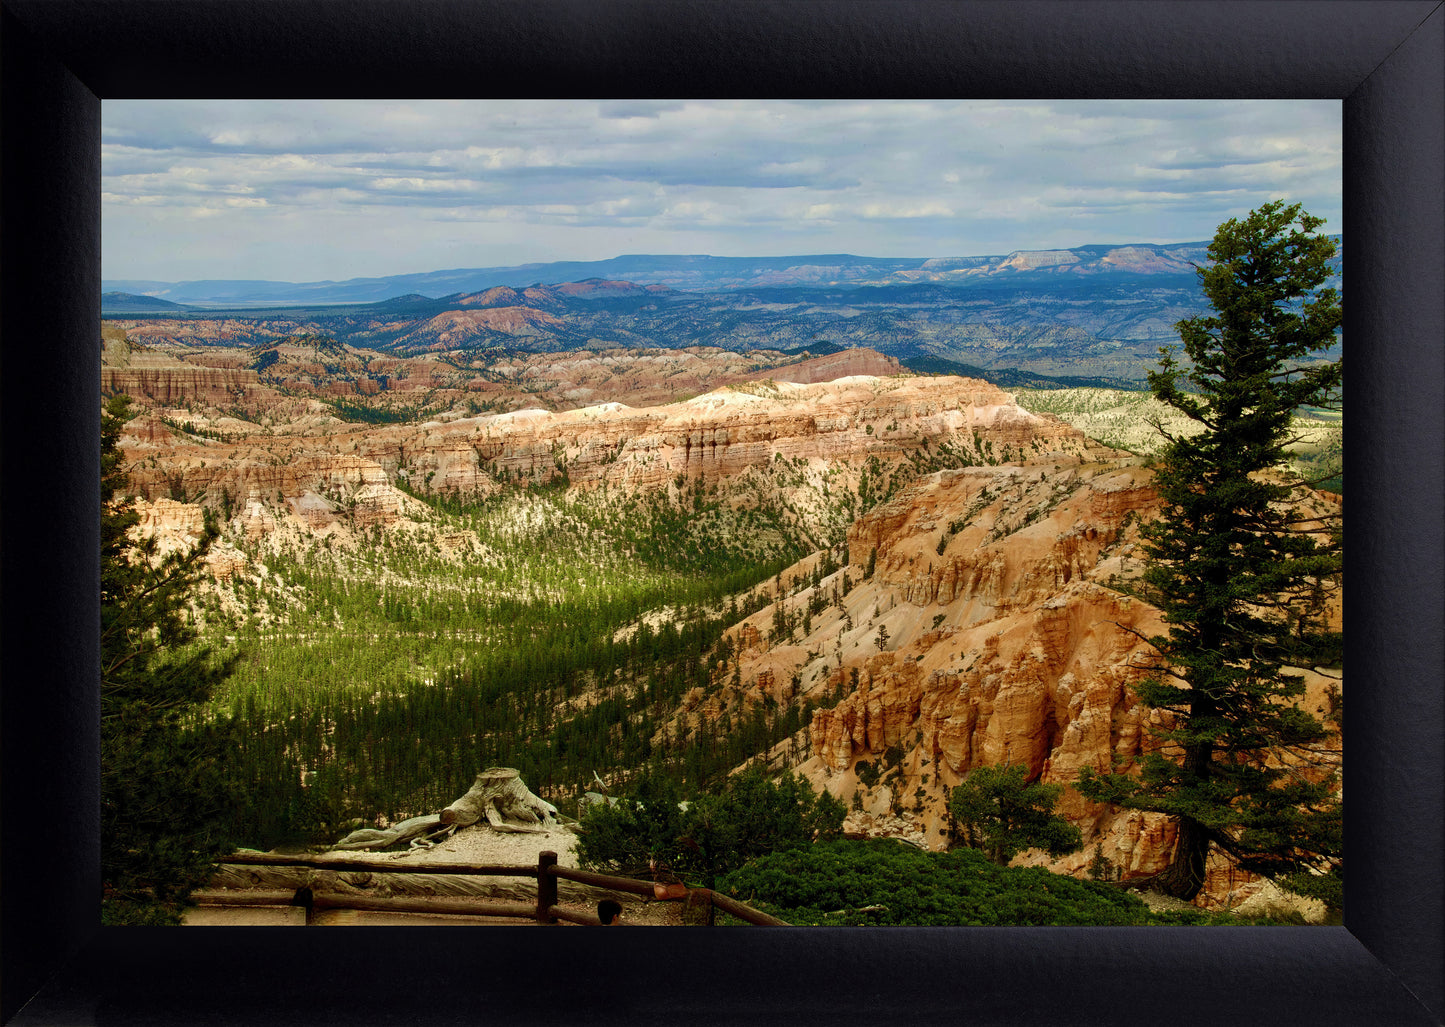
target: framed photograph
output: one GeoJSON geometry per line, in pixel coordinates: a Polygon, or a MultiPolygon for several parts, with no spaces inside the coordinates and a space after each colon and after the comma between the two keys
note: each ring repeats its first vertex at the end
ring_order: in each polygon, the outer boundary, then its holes
{"type": "MultiPolygon", "coordinates": [[[[990,1023],[1105,1022],[1123,1009],[1186,1021],[1437,1022],[1442,1014],[1438,783],[1445,740],[1440,686],[1441,333],[1440,68],[1445,23],[1429,3],[1251,4],[730,4],[363,4],[47,3],[7,2],[4,41],[4,685],[4,1018],[18,1024],[337,1017],[391,1023],[426,1010],[527,1019],[729,1020],[954,1017],[990,1023]],[[100,228],[104,103],[137,139],[314,130],[363,122],[370,102],[410,96],[749,96],[1008,96],[989,109],[1006,126],[1056,98],[1085,100],[1100,132],[1131,103],[1193,113],[1215,105],[1239,117],[1229,142],[1243,166],[1268,146],[1270,102],[1300,112],[1295,130],[1334,104],[1342,114],[1344,190],[1328,224],[1349,243],[1343,333],[1350,341],[1350,530],[1346,535],[1346,836],[1353,857],[1341,927],[890,928],[625,933],[600,950],[583,932],[203,932],[99,928],[96,917],[99,746],[95,592],[102,367],[100,302],[174,301],[139,280],[307,278],[301,269],[346,222],[319,223],[297,235],[295,270],[223,272],[226,245],[262,247],[233,227],[171,259],[153,244],[166,236],[177,163],[158,148],[126,169],[124,228],[144,275],[102,273],[100,228]],[[251,120],[207,118],[186,96],[256,99],[251,120]]],[[[580,245],[579,224],[651,203],[700,226],[686,241],[726,238],[741,209],[773,222],[834,221],[826,174],[886,177],[879,167],[769,165],[788,201],[774,210],[732,206],[724,149],[763,137],[716,135],[717,153],[689,153],[671,181],[717,176],[716,189],[623,196],[553,168],[547,218],[512,223],[491,211],[487,228],[525,256],[485,264],[539,264],[580,245]]],[[[1092,252],[1077,223],[1048,245],[1042,224],[1020,245],[930,244],[927,226],[951,211],[901,188],[871,200],[872,237],[836,232],[837,249],[806,245],[788,253],[906,251],[929,257],[1051,252],[1057,260],[1190,260],[1188,254],[1092,252]]],[[[406,141],[373,153],[366,180],[406,204],[445,213],[427,194],[451,190],[455,216],[472,206],[466,174],[406,141]]],[[[901,137],[910,102],[819,99],[792,103],[796,135],[843,136],[839,114],[888,120],[901,137]]],[[[203,166],[193,176],[196,218],[268,204],[265,188],[208,187],[203,166]]],[[[1047,188],[1109,191],[1107,168],[1083,145],[1071,167],[1027,172],[1047,188]]],[[[435,217],[390,241],[406,272],[429,268],[427,250],[457,252],[435,217]]],[[[883,663],[918,632],[878,603],[863,639],[883,663]]],[[[383,108],[399,127],[466,111],[466,104],[400,100],[383,108]]],[[[1129,159],[1158,148],[1153,168],[1188,168],[1192,156],[1170,143],[1166,118],[1153,138],[1134,138],[1129,159]]],[[[343,497],[316,494],[301,515],[369,531],[343,497]]],[[[463,420],[521,408],[519,396],[479,387],[463,420]]],[[[388,273],[375,261],[336,272],[324,302],[356,302],[341,286],[388,273]]],[[[701,100],[692,112],[777,115],[784,102],[701,100]]],[[[305,174],[264,180],[280,189],[336,188],[355,152],[308,184],[305,174]]],[[[385,415],[364,387],[356,400],[317,393],[350,419],[385,415]]],[[[522,115],[538,126],[586,115],[545,99],[522,115]]],[[[779,583],[758,634],[792,628],[779,583]]],[[[900,813],[866,781],[855,817],[900,813]]],[[[666,244],[640,216],[628,252],[664,252],[666,244]]],[[[643,276],[611,261],[606,287],[621,295],[643,276]]],[[[564,443],[547,480],[585,469],[564,443]]],[[[473,472],[521,477],[500,451],[473,472]]],[[[774,669],[745,665],[737,642],[739,676],[776,683],[774,669]]],[[[859,768],[817,757],[816,782],[859,768]]],[[[629,99],[641,124],[674,106],[629,99]]],[[[545,822],[556,809],[532,793],[521,806],[545,822]]],[[[439,463],[399,467],[413,476],[458,473],[439,463]]],[[[472,331],[490,315],[449,320],[443,331],[472,331]]],[[[794,356],[828,357],[815,331],[794,356]]],[[[267,296],[215,294],[198,302],[268,302],[267,296]]],[[[696,484],[670,466],[665,481],[681,495],[696,484]]],[[[1238,188],[1243,174],[1220,173],[1214,192],[1238,188]]],[[[1090,365],[1101,382],[1119,371],[1102,358],[1090,365]]],[[[1060,368],[1013,366],[1048,381],[1060,368]]],[[[953,101],[962,120],[983,101],[953,101]]],[[[579,258],[606,263],[605,242],[579,258]]],[[[627,175],[600,159],[594,176],[627,175]]],[[[348,826],[385,834],[391,822],[348,826]]],[[[275,362],[305,362],[278,346],[275,362]]]]}

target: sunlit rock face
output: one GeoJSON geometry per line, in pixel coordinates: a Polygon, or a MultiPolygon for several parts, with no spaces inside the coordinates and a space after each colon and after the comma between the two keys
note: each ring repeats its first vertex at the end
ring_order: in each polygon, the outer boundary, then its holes
{"type": "MultiPolygon", "coordinates": [[[[796,680],[797,698],[826,704],[812,714],[803,773],[853,806],[850,826],[865,833],[895,833],[937,847],[946,844],[946,794],[977,766],[1022,763],[1033,778],[1066,786],[1057,810],[1080,827],[1086,844],[1080,852],[1056,861],[1031,851],[1017,860],[1081,875],[1097,851],[1126,878],[1144,877],[1166,867],[1174,844],[1174,826],[1164,817],[1091,804],[1070,787],[1085,767],[1100,771],[1141,755],[1162,715],[1139,704],[1132,690],[1152,662],[1146,639],[1167,629],[1156,609],[1111,587],[1141,571],[1136,525],[1158,513],[1150,470],[1118,455],[1108,459],[1043,461],[1017,466],[946,471],[928,477],[858,520],[848,532],[848,567],[781,602],[799,621],[821,592],[827,603],[787,639],[769,638],[777,605],[756,613],[737,630],[743,688],[796,680]],[[874,576],[839,597],[843,574],[856,584],[871,561],[874,576]],[[872,767],[884,774],[871,788],[872,767]]],[[[1213,859],[1200,905],[1236,904],[1259,891],[1263,883],[1213,859]]],[[[1308,672],[1306,705],[1321,712],[1336,675],[1308,672]]]]}
{"type": "MultiPolygon", "coordinates": [[[[835,467],[852,477],[871,460],[894,462],[948,448],[954,463],[1044,452],[1083,452],[1090,443],[1060,421],[1027,413],[1009,395],[984,382],[961,378],[882,377],[864,373],[823,382],[768,380],[739,383],[668,405],[636,408],[615,401],[557,412],[536,408],[413,424],[351,425],[309,410],[290,411],[269,429],[234,419],[210,436],[192,434],[187,413],[146,415],[131,422],[121,443],[131,460],[130,485],[145,498],[179,495],[213,506],[260,501],[275,516],[293,516],[316,528],[338,511],[356,512],[384,524],[399,502],[378,500],[378,487],[401,486],[424,493],[487,497],[508,482],[545,483],[565,474],[572,487],[646,492],[687,483],[722,483],[781,462],[807,470],[808,488],[819,491],[824,476],[835,467]]],[[[877,354],[849,352],[782,369],[804,379],[860,368],[897,367],[877,354]]],[[[265,520],[251,513],[247,531],[265,530],[265,520]]]]}

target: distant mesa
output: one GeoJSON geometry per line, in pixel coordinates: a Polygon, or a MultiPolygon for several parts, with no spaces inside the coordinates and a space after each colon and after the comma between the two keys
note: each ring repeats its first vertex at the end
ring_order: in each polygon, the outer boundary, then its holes
{"type": "Polygon", "coordinates": [[[1042,251],[1018,251],[1012,254],[1001,264],[999,269],[1030,270],[1076,264],[1080,262],[1080,257],[1070,250],[1044,250],[1042,251]]]}
{"type": "Polygon", "coordinates": [[[644,298],[651,295],[674,293],[673,289],[664,286],[648,285],[597,278],[592,278],[579,281],[556,284],[533,284],[520,291],[508,286],[498,286],[478,292],[443,298],[440,302],[461,307],[499,308],[531,306],[545,309],[563,306],[569,300],[594,300],[628,298],[644,298]]]}
{"type": "Polygon", "coordinates": [[[151,296],[122,292],[108,292],[102,294],[101,301],[102,311],[106,313],[128,313],[176,311],[188,311],[194,309],[187,305],[166,300],[151,296]]]}
{"type": "MultiPolygon", "coordinates": [[[[1080,269],[1118,269],[1114,263],[1102,264],[1100,259],[1111,249],[1141,250],[1152,256],[1179,249],[1203,251],[1204,243],[1097,246],[1061,250],[1015,251],[1007,255],[963,256],[871,257],[848,254],[807,254],[761,257],[730,257],[706,255],[625,255],[597,261],[568,261],[439,271],[337,281],[290,282],[217,280],[170,283],[120,279],[103,281],[103,288],[134,293],[160,291],[191,304],[219,306],[269,306],[388,302],[395,296],[416,295],[433,298],[482,296],[498,288],[522,291],[570,283],[566,298],[608,298],[643,297],[650,291],[721,292],[766,287],[849,288],[865,285],[898,285],[921,280],[961,285],[976,276],[986,277],[999,271],[1047,273],[1067,263],[1080,269]]],[[[1165,266],[1153,259],[1155,274],[1165,266]]],[[[476,305],[509,305],[487,300],[476,305]]]]}

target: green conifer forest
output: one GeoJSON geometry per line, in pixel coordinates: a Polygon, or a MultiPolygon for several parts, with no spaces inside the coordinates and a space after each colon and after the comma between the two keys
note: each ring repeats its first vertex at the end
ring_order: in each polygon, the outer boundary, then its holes
{"type": "MultiPolygon", "coordinates": [[[[238,652],[232,673],[192,717],[192,728],[228,738],[230,771],[239,796],[229,827],[236,845],[259,848],[329,843],[360,821],[395,820],[435,810],[465,791],[479,769],[492,765],[514,766],[533,789],[568,812],[596,773],[621,781],[658,773],[689,789],[703,789],[808,724],[811,707],[767,705],[730,719],[726,730],[676,737],[668,723],[684,693],[726,679],[717,669],[729,653],[722,631],[774,600],[782,571],[821,544],[826,548],[818,576],[838,570],[846,511],[890,497],[924,467],[873,462],[819,539],[761,489],[750,502],[724,497],[705,483],[684,483],[670,493],[626,495],[568,490],[562,478],[549,485],[515,484],[486,500],[413,492],[429,508],[412,531],[360,527],[334,535],[279,531],[255,540],[232,533],[227,539],[246,559],[244,571],[196,595],[194,612],[204,637],[238,652]]],[[[781,461],[767,473],[785,479],[799,472],[781,461]]]]}

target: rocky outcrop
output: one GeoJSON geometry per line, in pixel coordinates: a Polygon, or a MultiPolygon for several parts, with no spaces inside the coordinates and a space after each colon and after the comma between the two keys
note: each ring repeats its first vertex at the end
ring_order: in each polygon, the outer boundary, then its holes
{"type": "Polygon", "coordinates": [[[200,367],[176,361],[163,364],[157,360],[141,362],[126,368],[108,367],[102,369],[102,391],[106,393],[124,393],[163,406],[179,406],[193,401],[223,407],[253,404],[267,394],[279,398],[271,389],[263,390],[255,372],[250,370],[200,367]]]}
{"type": "Polygon", "coordinates": [[[245,538],[254,540],[275,530],[278,522],[271,508],[261,500],[260,490],[253,490],[247,499],[241,511],[231,523],[230,527],[245,538]]]}
{"type": "MultiPolygon", "coordinates": [[[[510,481],[547,482],[564,473],[574,487],[650,491],[689,481],[717,483],[780,465],[819,479],[806,487],[821,491],[825,471],[841,467],[861,468],[873,458],[890,463],[948,451],[953,461],[984,460],[984,453],[1084,452],[1091,444],[1061,421],[1026,413],[1005,392],[973,379],[852,376],[824,383],[742,382],[675,404],[638,409],[613,402],[562,412],[532,409],[408,425],[358,426],[323,418],[288,433],[259,431],[247,438],[190,436],[150,418],[132,421],[122,442],[131,460],[131,485],[146,498],[179,495],[214,506],[256,500],[319,527],[340,512],[384,522],[402,500],[387,491],[400,483],[424,492],[486,497],[510,481]]],[[[267,531],[265,518],[251,517],[247,531],[267,531]]],[[[863,353],[835,365],[876,362],[863,353]]],[[[804,374],[822,373],[821,364],[804,374]]]]}
{"type": "Polygon", "coordinates": [[[141,536],[173,536],[195,540],[200,538],[204,530],[204,511],[202,506],[184,503],[162,496],[152,503],[140,501],[135,506],[139,521],[133,531],[141,536]]]}
{"type": "MultiPolygon", "coordinates": [[[[524,336],[559,324],[554,314],[517,305],[525,298],[509,289],[496,289],[475,298],[484,309],[454,310],[433,318],[411,356],[385,354],[332,341],[317,326],[279,322],[274,328],[293,327],[302,333],[278,337],[275,331],[232,340],[212,322],[133,322],[128,337],[118,323],[107,323],[112,337],[103,352],[103,381],[106,388],[125,392],[147,406],[209,405],[224,411],[236,406],[285,421],[294,415],[284,407],[299,398],[338,399],[379,412],[423,404],[433,409],[505,411],[533,407],[558,411],[618,402],[637,408],[662,405],[754,378],[814,384],[849,375],[893,376],[903,371],[897,360],[864,348],[804,359],[775,350],[738,352],[713,346],[604,348],[546,353],[480,351],[440,352],[490,333],[524,336]],[[515,304],[486,304],[486,296],[505,301],[510,296],[515,304]]],[[[366,328],[384,336],[394,330],[379,322],[366,328]]]]}
{"type": "Polygon", "coordinates": [[[132,341],[146,345],[178,347],[252,344],[259,340],[280,339],[304,329],[304,323],[288,319],[243,319],[225,318],[209,319],[190,317],[182,319],[164,317],[160,318],[129,318],[114,320],[109,323],[123,330],[132,341]]]}
{"type": "Polygon", "coordinates": [[[673,405],[638,410],[610,405],[564,412],[526,411],[439,426],[420,441],[422,450],[433,451],[462,437],[493,474],[551,477],[553,467],[566,469],[573,484],[614,484],[648,489],[680,474],[689,479],[727,477],[775,460],[859,461],[874,455],[893,460],[921,448],[942,444],[972,445],[972,431],[984,432],[996,448],[1042,446],[1082,449],[1084,438],[1060,422],[1026,413],[1008,395],[982,382],[956,378],[885,379],[861,375],[813,385],[774,381],[739,384],[673,405]]]}
{"type": "MultiPolygon", "coordinates": [[[[163,497],[151,502],[141,499],[134,500],[134,507],[139,519],[131,534],[136,540],[153,539],[158,557],[191,549],[201,540],[205,527],[205,510],[201,505],[186,503],[163,497]]],[[[202,559],[209,573],[218,580],[225,580],[244,572],[248,565],[248,558],[227,540],[215,540],[202,559]]]]}
{"type": "Polygon", "coordinates": [[[450,311],[435,316],[400,340],[404,343],[413,340],[431,348],[446,349],[458,347],[475,338],[490,332],[497,332],[509,335],[535,334],[538,328],[562,329],[563,324],[556,316],[525,306],[512,306],[450,311]]]}
{"type": "Polygon", "coordinates": [[[866,348],[858,348],[810,359],[769,372],[767,376],[779,381],[785,381],[801,384],[810,384],[833,381],[844,377],[863,376],[876,376],[883,377],[906,373],[897,359],[866,348]]]}
{"type": "MultiPolygon", "coordinates": [[[[1131,689],[1151,664],[1152,650],[1140,639],[1165,631],[1158,611],[1109,585],[1141,570],[1134,525],[1155,515],[1158,502],[1147,469],[1130,459],[1072,460],[936,473],[857,521],[848,534],[849,567],[779,600],[796,627],[786,638],[769,637],[769,626],[778,622],[776,604],[754,614],[735,631],[740,664],[719,669],[718,690],[697,700],[698,713],[728,708],[727,682],[735,674],[743,691],[782,681],[800,681],[795,701],[819,704],[806,733],[810,753],[798,769],[856,809],[854,825],[944,844],[947,792],[977,766],[1023,763],[1032,778],[1066,786],[1058,810],[1082,829],[1084,850],[1053,862],[1037,852],[1019,859],[1081,874],[1097,851],[1127,878],[1152,874],[1167,866],[1175,835],[1167,818],[1091,804],[1070,787],[1085,766],[1100,771],[1140,756],[1161,713],[1141,706],[1131,689]],[[873,577],[857,584],[871,562],[873,577]]],[[[1235,904],[1259,890],[1261,883],[1217,860],[1210,865],[1200,905],[1235,904]]],[[[1307,671],[1307,702],[1322,709],[1334,677],[1307,671]]]]}
{"type": "Polygon", "coordinates": [[[946,778],[958,778],[982,763],[1023,762],[1037,775],[1048,760],[1078,748],[1096,753],[1102,724],[1112,747],[1138,735],[1114,714],[1130,715],[1125,692],[1129,654],[1139,643],[1132,631],[1150,633],[1159,627],[1152,610],[1098,583],[1100,571],[1120,564],[1131,545],[1121,534],[1128,515],[1150,509],[1155,500],[1141,467],[1089,469],[1026,468],[978,469],[940,473],[857,522],[848,535],[851,566],[875,565],[874,577],[849,598],[875,636],[879,625],[888,630],[889,648],[863,660],[864,691],[814,715],[814,750],[825,766],[844,771],[860,753],[878,752],[912,732],[946,778]]]}

